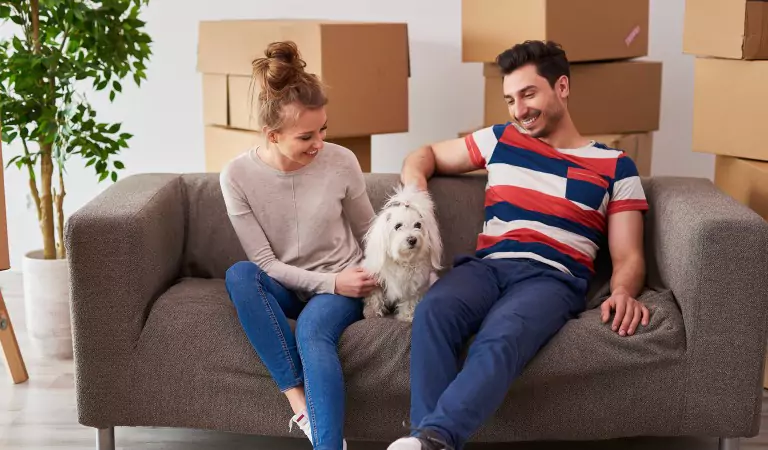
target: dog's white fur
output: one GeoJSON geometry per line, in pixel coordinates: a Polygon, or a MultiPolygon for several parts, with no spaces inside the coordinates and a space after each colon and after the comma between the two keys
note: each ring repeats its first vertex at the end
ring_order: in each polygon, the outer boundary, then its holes
{"type": "Polygon", "coordinates": [[[365,255],[362,267],[377,277],[379,285],[365,300],[364,314],[365,318],[382,317],[389,311],[396,308],[396,319],[411,322],[417,304],[431,285],[438,278],[436,272],[441,269],[442,242],[434,212],[434,205],[429,193],[410,185],[398,187],[375,218],[364,239],[365,255]]]}

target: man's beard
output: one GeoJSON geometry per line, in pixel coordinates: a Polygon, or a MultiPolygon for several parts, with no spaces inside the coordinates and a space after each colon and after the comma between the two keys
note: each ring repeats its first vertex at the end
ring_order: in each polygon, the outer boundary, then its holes
{"type": "Polygon", "coordinates": [[[565,113],[564,107],[554,106],[542,112],[541,116],[545,119],[544,126],[539,129],[538,131],[534,130],[528,133],[533,137],[540,139],[549,137],[558,127],[565,113]]]}

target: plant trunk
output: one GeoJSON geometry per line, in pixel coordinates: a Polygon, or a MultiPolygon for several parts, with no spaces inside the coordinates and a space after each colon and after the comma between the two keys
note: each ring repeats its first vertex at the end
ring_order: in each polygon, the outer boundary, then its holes
{"type": "Polygon", "coordinates": [[[52,191],[53,161],[52,160],[52,144],[45,144],[41,143],[40,147],[42,151],[40,156],[41,162],[41,188],[42,192],[40,197],[41,205],[41,210],[40,225],[43,237],[43,250],[45,259],[56,259],[56,249],[54,225],[54,217],[52,191]]]}
{"type": "Polygon", "coordinates": [[[54,195],[54,199],[56,208],[57,216],[58,231],[57,254],[57,258],[62,259],[66,259],[66,249],[64,241],[64,223],[63,202],[66,194],[63,176],[63,171],[60,166],[58,171],[59,181],[59,192],[54,195]]]}

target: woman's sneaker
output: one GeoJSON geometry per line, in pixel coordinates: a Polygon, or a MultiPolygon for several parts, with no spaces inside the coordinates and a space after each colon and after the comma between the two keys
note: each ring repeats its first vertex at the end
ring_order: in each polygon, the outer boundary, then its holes
{"type": "Polygon", "coordinates": [[[389,446],[387,450],[453,450],[451,447],[444,443],[438,434],[429,430],[423,430],[415,437],[407,437],[398,439],[389,446]]]}
{"type": "MultiPolygon", "coordinates": [[[[308,415],[306,411],[304,411],[295,415],[294,415],[289,423],[289,431],[291,431],[294,424],[298,425],[301,430],[305,433],[311,444],[313,445],[311,428],[308,415]]],[[[346,440],[343,440],[343,450],[347,450],[347,445],[346,440]]]]}
{"type": "Polygon", "coordinates": [[[293,416],[289,423],[289,431],[292,431],[293,425],[296,424],[305,434],[312,445],[312,434],[308,415],[306,411],[303,411],[293,416]]]}

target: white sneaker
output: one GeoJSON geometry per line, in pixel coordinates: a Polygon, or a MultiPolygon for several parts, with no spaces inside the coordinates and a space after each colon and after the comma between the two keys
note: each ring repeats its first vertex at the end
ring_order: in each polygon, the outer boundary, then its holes
{"type": "Polygon", "coordinates": [[[392,443],[386,450],[422,450],[422,446],[421,441],[413,437],[408,437],[406,438],[401,438],[392,443]]]}
{"type": "MultiPolygon", "coordinates": [[[[289,431],[291,431],[294,424],[298,425],[301,430],[305,433],[311,444],[313,445],[311,428],[308,414],[306,410],[302,412],[294,415],[289,423],[289,431]]],[[[343,450],[347,450],[347,444],[346,440],[343,440],[343,450]]]]}
{"type": "Polygon", "coordinates": [[[298,426],[305,434],[312,444],[312,434],[309,419],[309,417],[305,409],[305,411],[299,413],[294,415],[291,419],[289,423],[289,431],[291,431],[294,424],[298,425],[298,426]]]}

